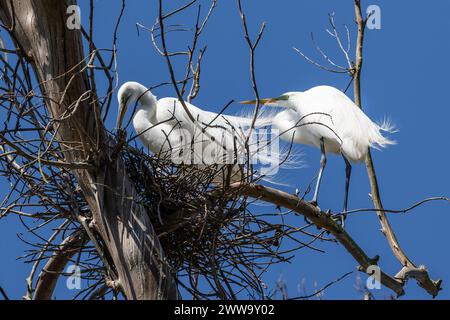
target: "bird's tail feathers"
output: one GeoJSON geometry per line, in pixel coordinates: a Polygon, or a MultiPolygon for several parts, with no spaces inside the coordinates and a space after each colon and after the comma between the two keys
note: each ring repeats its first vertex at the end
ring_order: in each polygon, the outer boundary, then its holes
{"type": "Polygon", "coordinates": [[[380,130],[385,132],[392,133],[396,133],[400,130],[397,129],[395,125],[390,118],[385,117],[381,122],[382,123],[378,124],[380,130]]]}
{"type": "Polygon", "coordinates": [[[398,130],[389,118],[385,118],[380,124],[376,124],[374,128],[371,130],[371,134],[369,138],[369,142],[370,146],[376,149],[386,148],[388,145],[395,145],[396,141],[390,139],[384,136],[381,132],[390,133],[394,133],[398,132],[398,130]]]}

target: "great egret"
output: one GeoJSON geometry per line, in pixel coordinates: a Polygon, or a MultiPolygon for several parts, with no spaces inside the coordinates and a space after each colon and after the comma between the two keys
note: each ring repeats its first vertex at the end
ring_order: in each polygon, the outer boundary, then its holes
{"type": "MultiPolygon", "coordinates": [[[[311,202],[317,205],[318,195],[324,169],[326,165],[326,153],[332,153],[341,154],[346,164],[346,175],[344,205],[344,213],[347,212],[348,195],[351,171],[351,161],[358,162],[364,161],[370,147],[381,148],[395,143],[382,135],[381,131],[391,132],[390,124],[386,123],[379,125],[371,121],[358,106],[341,91],[331,86],[317,86],[303,92],[288,92],[276,98],[261,99],[260,103],[264,105],[283,107],[288,109],[277,114],[273,120],[273,126],[280,131],[280,138],[297,143],[315,146],[321,150],[320,168],[313,198],[311,202]]],[[[256,101],[243,101],[242,104],[254,104],[256,101]]]]}
{"type": "MultiPolygon", "coordinates": [[[[219,114],[203,110],[187,102],[184,103],[195,120],[193,122],[177,98],[163,98],[158,100],[146,87],[136,82],[127,82],[121,86],[118,93],[119,109],[117,121],[117,129],[121,128],[128,106],[134,104],[133,123],[135,130],[145,147],[154,153],[166,154],[179,163],[194,164],[202,166],[213,164],[232,164],[232,181],[240,181],[242,177],[241,170],[243,166],[237,165],[245,161],[246,157],[260,156],[257,151],[252,154],[245,145],[246,134],[245,127],[249,127],[252,122],[251,118],[219,114]]],[[[257,119],[255,127],[266,126],[271,123],[271,117],[257,119]]]]}

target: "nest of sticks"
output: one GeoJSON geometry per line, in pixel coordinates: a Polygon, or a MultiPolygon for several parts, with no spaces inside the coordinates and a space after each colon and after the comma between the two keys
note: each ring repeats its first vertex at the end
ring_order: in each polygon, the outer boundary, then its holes
{"type": "Polygon", "coordinates": [[[194,296],[201,298],[212,296],[223,298],[230,298],[243,291],[247,291],[247,296],[260,297],[265,296],[265,285],[260,278],[270,265],[290,260],[285,254],[293,249],[281,250],[282,240],[299,231],[277,219],[270,218],[271,214],[259,214],[251,212],[252,200],[239,196],[239,188],[232,189],[214,183],[218,175],[222,175],[227,166],[222,165],[202,166],[176,165],[164,156],[149,155],[144,151],[126,146],[122,152],[122,158],[126,166],[128,174],[138,192],[140,199],[136,199],[145,206],[170,264],[176,274],[182,287],[194,296]],[[201,291],[198,284],[203,280],[208,289],[201,291]]]}

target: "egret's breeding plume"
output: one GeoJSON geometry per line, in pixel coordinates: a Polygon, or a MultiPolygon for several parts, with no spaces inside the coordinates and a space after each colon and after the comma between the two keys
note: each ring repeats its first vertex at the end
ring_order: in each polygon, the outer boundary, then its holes
{"type": "MultiPolygon", "coordinates": [[[[117,121],[117,128],[121,128],[128,106],[133,108],[132,120],[136,133],[146,148],[156,154],[167,155],[179,163],[202,165],[221,164],[227,165],[232,164],[233,172],[231,177],[233,181],[241,180],[242,175],[237,173],[242,171],[242,166],[237,165],[249,155],[250,157],[259,156],[258,151],[253,148],[253,152],[245,145],[246,137],[245,128],[251,126],[252,118],[241,117],[219,114],[203,110],[185,101],[188,113],[177,98],[163,98],[158,100],[145,86],[135,82],[127,82],[121,86],[118,93],[119,109],[117,121]]],[[[256,121],[256,127],[265,126],[271,123],[271,118],[261,118],[256,121]]]]}
{"type": "MultiPolygon", "coordinates": [[[[317,86],[303,92],[289,92],[275,98],[261,99],[260,104],[281,107],[288,109],[277,114],[273,120],[273,126],[279,130],[281,138],[290,142],[311,145],[321,149],[320,169],[312,202],[317,204],[319,190],[323,172],[326,164],[326,153],[334,153],[341,154],[346,164],[346,177],[344,203],[344,214],[347,210],[348,195],[351,170],[350,161],[357,162],[364,161],[370,147],[380,148],[395,143],[382,135],[380,131],[391,131],[390,126],[386,123],[379,125],[369,119],[358,106],[342,92],[334,87],[326,86],[317,86]]],[[[256,101],[243,101],[242,104],[254,104],[256,101]]]]}

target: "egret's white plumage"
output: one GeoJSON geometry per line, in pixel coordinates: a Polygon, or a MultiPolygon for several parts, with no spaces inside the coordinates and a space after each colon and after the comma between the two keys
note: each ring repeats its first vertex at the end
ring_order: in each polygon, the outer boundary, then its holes
{"type": "Polygon", "coordinates": [[[273,125],[281,131],[283,139],[291,141],[293,133],[295,143],[307,144],[320,148],[320,138],[324,139],[326,153],[341,153],[353,162],[364,161],[369,147],[382,148],[395,143],[382,135],[381,131],[390,131],[391,129],[386,123],[379,125],[371,121],[358,106],[341,91],[333,87],[327,86],[316,86],[304,92],[289,92],[281,96],[287,96],[288,100],[277,100],[276,105],[289,109],[278,114],[273,121],[273,125]]]}
{"type": "MultiPolygon", "coordinates": [[[[132,120],[135,130],[145,147],[154,153],[167,154],[173,158],[183,159],[194,164],[232,164],[243,160],[247,155],[249,149],[245,147],[246,132],[245,128],[251,125],[252,119],[248,117],[239,117],[215,113],[203,110],[187,102],[184,103],[195,121],[193,122],[177,98],[163,98],[158,100],[146,87],[136,82],[127,82],[120,87],[118,94],[119,106],[119,113],[117,127],[121,127],[127,107],[133,105],[135,109],[132,120]],[[188,152],[190,159],[185,157],[188,152]]],[[[265,117],[257,119],[255,127],[268,126],[273,118],[265,117]]],[[[234,166],[236,172],[239,166],[234,166]]],[[[241,178],[234,178],[235,181],[241,178]]]]}
{"type": "MultiPolygon", "coordinates": [[[[283,107],[287,109],[277,114],[273,120],[273,126],[279,130],[281,138],[290,142],[311,145],[321,149],[322,154],[321,165],[313,201],[317,203],[317,197],[322,175],[326,162],[325,153],[335,153],[342,154],[347,165],[346,193],[344,203],[344,211],[347,210],[348,187],[351,169],[349,160],[355,162],[364,161],[370,147],[382,148],[395,143],[382,135],[382,131],[391,131],[390,126],[386,123],[379,125],[370,120],[357,105],[341,91],[331,86],[317,86],[303,92],[288,92],[276,98],[261,99],[261,104],[283,107]]],[[[256,101],[244,101],[243,104],[251,104],[256,101]]]]}

